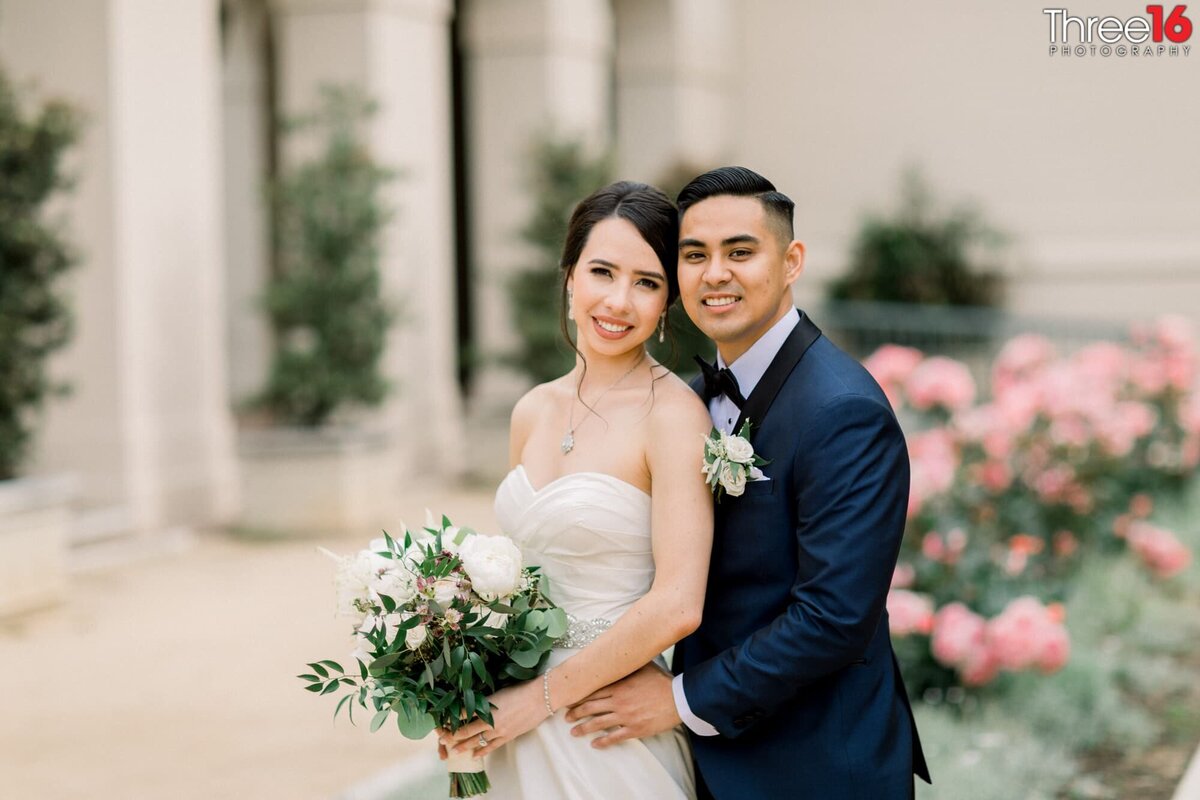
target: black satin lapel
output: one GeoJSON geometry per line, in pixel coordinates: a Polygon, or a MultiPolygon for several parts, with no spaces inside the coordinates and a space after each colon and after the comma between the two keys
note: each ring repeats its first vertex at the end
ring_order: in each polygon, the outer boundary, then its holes
{"type": "Polygon", "coordinates": [[[761,424],[781,388],[790,374],[809,348],[821,335],[821,330],[800,310],[800,318],[798,323],[789,335],[742,408],[732,433],[739,431],[745,420],[749,419],[753,425],[761,424]]]}

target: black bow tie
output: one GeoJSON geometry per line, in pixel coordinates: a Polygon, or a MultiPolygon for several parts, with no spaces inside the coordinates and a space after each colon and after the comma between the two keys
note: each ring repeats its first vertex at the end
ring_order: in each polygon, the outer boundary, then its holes
{"type": "Polygon", "coordinates": [[[740,410],[746,401],[739,387],[735,376],[729,368],[718,368],[696,355],[695,360],[700,366],[704,381],[704,398],[706,402],[720,395],[726,395],[740,410]]]}

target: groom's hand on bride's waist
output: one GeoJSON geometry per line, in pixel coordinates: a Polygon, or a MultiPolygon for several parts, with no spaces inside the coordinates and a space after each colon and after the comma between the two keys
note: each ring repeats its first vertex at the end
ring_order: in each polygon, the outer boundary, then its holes
{"type": "Polygon", "coordinates": [[[648,737],[671,729],[681,723],[672,693],[671,676],[654,664],[648,664],[627,677],[595,692],[569,709],[566,716],[567,722],[579,722],[571,731],[576,737],[604,731],[604,735],[594,738],[592,747],[603,748],[628,739],[648,737]]]}

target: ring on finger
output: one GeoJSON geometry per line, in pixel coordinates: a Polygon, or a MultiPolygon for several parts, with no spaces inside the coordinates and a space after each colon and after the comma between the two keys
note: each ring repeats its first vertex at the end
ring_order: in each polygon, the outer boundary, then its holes
{"type": "Polygon", "coordinates": [[[485,733],[480,732],[478,736],[480,747],[485,747],[488,745],[488,741],[484,734],[485,733]]]}

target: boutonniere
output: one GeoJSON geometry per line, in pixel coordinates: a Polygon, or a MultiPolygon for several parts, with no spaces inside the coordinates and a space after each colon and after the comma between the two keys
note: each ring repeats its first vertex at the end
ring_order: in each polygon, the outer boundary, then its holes
{"type": "Polygon", "coordinates": [[[756,454],[749,440],[751,429],[750,421],[746,420],[737,435],[731,435],[713,428],[705,439],[704,462],[701,469],[719,502],[722,492],[734,497],[743,495],[747,481],[767,480],[759,467],[769,462],[756,454]]]}

